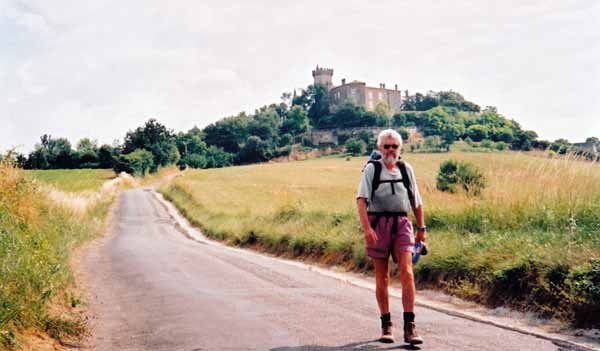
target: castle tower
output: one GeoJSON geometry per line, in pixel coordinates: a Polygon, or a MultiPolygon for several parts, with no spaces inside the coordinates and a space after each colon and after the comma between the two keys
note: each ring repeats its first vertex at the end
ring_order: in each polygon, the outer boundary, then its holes
{"type": "Polygon", "coordinates": [[[317,65],[315,70],[311,71],[314,79],[314,85],[320,84],[326,87],[328,91],[332,89],[333,87],[332,79],[333,73],[333,69],[321,68],[317,65]]]}

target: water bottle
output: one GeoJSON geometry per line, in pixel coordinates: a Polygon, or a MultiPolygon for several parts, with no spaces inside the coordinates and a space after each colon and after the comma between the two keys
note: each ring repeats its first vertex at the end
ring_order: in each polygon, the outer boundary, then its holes
{"type": "Polygon", "coordinates": [[[427,253],[427,246],[422,241],[418,241],[415,245],[412,260],[413,265],[417,263],[421,255],[426,255],[427,253]]]}

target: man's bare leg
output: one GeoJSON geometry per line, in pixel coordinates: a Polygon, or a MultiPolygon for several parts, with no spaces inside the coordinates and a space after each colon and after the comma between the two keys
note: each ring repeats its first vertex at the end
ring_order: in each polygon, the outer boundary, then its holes
{"type": "Polygon", "coordinates": [[[373,263],[375,271],[376,287],[376,297],[379,308],[382,315],[389,313],[389,297],[388,293],[389,277],[389,264],[388,266],[389,259],[384,259],[372,258],[373,263]]]}
{"type": "Polygon", "coordinates": [[[398,258],[398,266],[401,284],[402,286],[402,298],[403,308],[404,312],[414,312],[415,294],[416,290],[415,287],[413,271],[412,266],[412,252],[399,252],[397,256],[398,258]]]}
{"type": "Polygon", "coordinates": [[[424,341],[417,335],[414,321],[415,317],[414,313],[415,295],[416,291],[412,266],[412,252],[398,252],[398,263],[400,278],[402,286],[402,298],[404,313],[404,342],[412,344],[420,344],[424,341]]]}
{"type": "Polygon", "coordinates": [[[376,298],[380,310],[381,316],[382,335],[380,339],[381,342],[390,343],[394,342],[393,331],[392,332],[393,326],[391,320],[391,315],[389,309],[389,296],[388,292],[389,278],[389,259],[378,259],[374,258],[373,262],[375,270],[376,284],[376,298]]]}

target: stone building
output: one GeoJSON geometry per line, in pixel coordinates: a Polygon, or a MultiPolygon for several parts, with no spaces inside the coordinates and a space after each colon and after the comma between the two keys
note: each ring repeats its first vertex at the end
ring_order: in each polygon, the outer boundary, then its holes
{"type": "Polygon", "coordinates": [[[323,68],[318,66],[312,72],[315,85],[319,84],[325,86],[329,93],[329,97],[330,107],[332,111],[336,110],[338,106],[348,100],[353,101],[356,105],[363,106],[369,111],[373,111],[379,102],[383,102],[389,107],[392,114],[396,113],[401,111],[402,93],[399,89],[396,83],[394,89],[387,89],[384,83],[380,83],[378,88],[366,86],[366,83],[354,80],[347,83],[346,79],[342,79],[340,86],[334,86],[332,81],[333,69],[323,68]]]}

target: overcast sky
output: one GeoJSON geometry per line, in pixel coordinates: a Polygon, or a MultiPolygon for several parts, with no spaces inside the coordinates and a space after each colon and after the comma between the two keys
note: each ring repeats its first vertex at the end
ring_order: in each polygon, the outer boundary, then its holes
{"type": "Polygon", "coordinates": [[[373,87],[383,82],[410,92],[453,89],[482,106],[496,106],[502,114],[537,132],[542,139],[568,138],[572,143],[600,133],[600,1],[481,1],[221,1],[126,1],[0,0],[0,151],[15,146],[27,153],[44,133],[69,138],[73,144],[82,137],[89,137],[108,144],[153,116],[175,131],[186,130],[196,125],[202,127],[223,117],[278,101],[282,92],[312,83],[311,70],[317,65],[333,68],[335,85],[343,78],[365,81],[373,87]]]}

